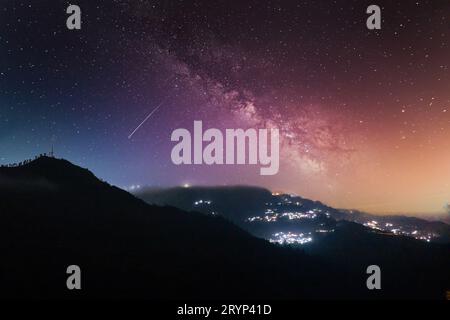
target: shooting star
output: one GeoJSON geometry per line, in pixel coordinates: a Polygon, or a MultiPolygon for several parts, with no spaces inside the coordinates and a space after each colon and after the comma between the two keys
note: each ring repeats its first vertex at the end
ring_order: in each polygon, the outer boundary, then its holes
{"type": "Polygon", "coordinates": [[[152,115],[162,106],[166,99],[164,99],[157,107],[153,109],[143,121],[136,127],[128,137],[128,139],[132,139],[131,138],[137,131],[152,115]]]}

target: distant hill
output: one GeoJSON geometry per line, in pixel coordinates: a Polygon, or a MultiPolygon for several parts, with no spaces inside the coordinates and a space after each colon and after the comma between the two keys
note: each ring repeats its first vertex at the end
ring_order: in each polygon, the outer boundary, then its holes
{"type": "MultiPolygon", "coordinates": [[[[430,221],[414,217],[388,215],[384,216],[371,214],[355,210],[336,209],[320,202],[304,198],[296,195],[278,194],[273,194],[267,189],[249,186],[233,186],[229,187],[193,187],[185,188],[181,187],[167,188],[146,188],[138,190],[135,195],[150,204],[163,205],[170,205],[188,211],[214,212],[220,214],[242,227],[259,236],[266,235],[275,224],[271,226],[260,223],[251,225],[244,223],[248,218],[254,216],[263,216],[268,207],[268,203],[272,204],[272,208],[281,202],[285,210],[296,211],[299,207],[294,204],[300,202],[302,212],[314,211],[324,213],[336,221],[345,220],[365,225],[372,225],[368,222],[376,221],[378,225],[383,231],[396,230],[400,226],[404,229],[398,231],[403,235],[415,236],[414,231],[419,230],[424,235],[435,235],[429,238],[432,242],[450,243],[450,225],[440,221],[430,221]],[[197,202],[202,200],[211,201],[210,205],[202,205],[197,202]]],[[[301,222],[303,229],[306,221],[290,220],[283,223],[277,223],[278,229],[291,229],[301,222]]],[[[323,218],[315,221],[322,223],[323,218]]]]}
{"type": "Polygon", "coordinates": [[[352,210],[341,210],[330,207],[320,202],[293,195],[279,194],[272,194],[266,189],[239,186],[237,187],[200,187],[140,190],[136,195],[150,203],[175,205],[186,210],[196,210],[208,214],[215,213],[224,217],[256,236],[277,241],[276,234],[294,234],[293,241],[303,234],[303,239],[313,238],[313,241],[298,246],[310,254],[319,256],[331,262],[336,263],[354,273],[371,264],[380,265],[386,272],[386,279],[400,287],[408,287],[411,279],[416,277],[415,281],[421,282],[423,287],[429,286],[429,278],[420,276],[424,272],[441,278],[437,282],[443,287],[450,287],[450,274],[447,270],[450,265],[450,246],[446,240],[450,233],[448,224],[440,222],[432,222],[417,218],[400,216],[378,216],[352,210]],[[414,236],[425,235],[429,233],[440,233],[439,237],[431,238],[431,242],[413,239],[414,236]],[[416,228],[420,230],[421,234],[412,234],[416,228]],[[400,230],[396,235],[391,229],[400,230]],[[432,244],[442,242],[446,244],[432,244]],[[409,236],[403,235],[409,232],[409,236]]]}
{"type": "MultiPolygon", "coordinates": [[[[272,299],[332,298],[443,298],[445,290],[449,288],[448,271],[450,266],[447,247],[429,244],[410,239],[382,235],[356,224],[342,227],[343,235],[330,234],[337,250],[321,246],[312,251],[274,245],[251,235],[220,215],[184,211],[175,208],[150,205],[130,194],[97,179],[90,171],[78,167],[64,160],[42,157],[23,166],[12,168],[0,168],[0,249],[2,256],[0,267],[1,298],[122,298],[177,299],[261,298],[272,299]],[[383,277],[383,291],[368,291],[365,286],[365,263],[382,263],[383,277]],[[76,292],[66,290],[66,267],[72,264],[78,264],[82,270],[82,291],[76,292]],[[354,242],[354,247],[348,252],[348,241],[354,242]],[[372,248],[377,253],[371,261],[372,248]],[[394,254],[383,255],[383,251],[394,254]]],[[[235,195],[229,195],[229,201],[236,199],[243,205],[255,196],[272,197],[264,189],[252,190],[244,188],[235,195]]],[[[258,209],[249,204],[250,211],[258,209]]]]}
{"type": "Polygon", "coordinates": [[[161,205],[170,205],[185,210],[190,211],[194,210],[201,211],[201,207],[195,205],[195,202],[202,200],[208,201],[212,201],[212,210],[222,214],[234,222],[238,222],[253,214],[260,212],[264,209],[266,202],[270,202],[273,198],[271,192],[264,188],[244,186],[216,187],[199,187],[194,186],[186,188],[184,187],[162,188],[145,188],[135,193],[135,195],[150,204],[161,205]]]}
{"type": "Polygon", "coordinates": [[[382,226],[387,224],[400,225],[409,230],[421,230],[425,233],[440,235],[432,240],[435,242],[450,243],[450,225],[442,221],[431,221],[415,217],[411,217],[400,215],[376,215],[354,210],[339,210],[342,214],[342,219],[363,224],[369,221],[377,221],[378,224],[382,226]]]}

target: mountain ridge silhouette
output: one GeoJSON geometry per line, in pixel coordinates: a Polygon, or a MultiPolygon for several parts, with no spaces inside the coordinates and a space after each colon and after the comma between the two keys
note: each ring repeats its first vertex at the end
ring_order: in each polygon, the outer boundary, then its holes
{"type": "MultiPolygon", "coordinates": [[[[99,180],[89,170],[78,167],[65,160],[44,157],[18,167],[0,169],[0,181],[7,180],[14,183],[0,183],[0,250],[3,256],[0,265],[1,298],[76,298],[217,299],[237,299],[400,298],[411,297],[442,298],[446,283],[441,270],[427,269],[426,281],[406,281],[393,279],[389,269],[385,271],[393,283],[384,283],[383,291],[368,291],[365,283],[367,276],[359,264],[351,267],[323,256],[316,256],[299,249],[277,246],[255,237],[223,218],[195,212],[187,212],[171,207],[152,206],[125,191],[99,180]],[[82,291],[69,291],[66,287],[66,268],[71,264],[80,265],[82,272],[82,291]],[[29,181],[45,181],[49,188],[29,181]]],[[[363,248],[357,247],[355,251],[360,255],[363,248]]],[[[371,242],[381,243],[376,236],[371,242]]],[[[441,256],[437,256],[437,263],[441,263],[441,256]]]]}
{"type": "Polygon", "coordinates": [[[152,298],[264,298],[332,296],[331,291],[312,284],[320,278],[328,278],[327,273],[313,276],[314,271],[319,265],[325,271],[327,267],[325,263],[296,250],[277,247],[254,237],[222,218],[206,216],[195,212],[187,213],[175,208],[151,206],[130,194],[97,179],[90,171],[78,167],[66,161],[46,157],[18,167],[0,169],[0,177],[22,181],[27,178],[31,180],[44,180],[55,187],[42,190],[39,186],[29,184],[26,188],[8,185],[0,185],[0,209],[2,222],[0,226],[0,246],[4,258],[0,268],[2,287],[1,297],[64,298],[80,297],[109,298],[125,297],[152,298]],[[78,294],[65,289],[66,267],[72,264],[80,265],[84,275],[83,288],[78,294]]]}

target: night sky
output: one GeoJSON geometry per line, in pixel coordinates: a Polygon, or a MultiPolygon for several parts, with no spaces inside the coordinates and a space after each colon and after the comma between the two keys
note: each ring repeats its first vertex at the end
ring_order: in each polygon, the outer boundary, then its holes
{"type": "Polygon", "coordinates": [[[53,143],[56,155],[88,168],[101,178],[120,187],[135,185],[167,186],[178,185],[224,185],[245,184],[263,186],[275,191],[291,192],[338,207],[363,209],[370,212],[439,213],[450,198],[450,3],[446,1],[254,1],[80,1],[22,1],[2,0],[0,4],[0,164],[17,162],[48,151],[53,143]],[[175,166],[171,161],[171,132],[178,128],[192,129],[194,120],[202,120],[205,128],[255,128],[278,127],[281,135],[280,170],[276,176],[260,176],[258,166],[175,166]],[[72,32],[66,28],[66,8],[70,3],[80,5],[82,12],[82,30],[72,32]],[[382,30],[366,29],[366,7],[375,3],[382,8],[382,30]],[[161,106],[129,140],[130,133],[161,101],[161,106]]]}

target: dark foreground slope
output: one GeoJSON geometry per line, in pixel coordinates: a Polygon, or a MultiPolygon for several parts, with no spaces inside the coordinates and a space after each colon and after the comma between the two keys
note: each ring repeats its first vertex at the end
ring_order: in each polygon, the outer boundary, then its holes
{"type": "Polygon", "coordinates": [[[419,296],[426,296],[425,292],[435,292],[437,298],[445,298],[445,293],[450,289],[450,246],[446,244],[430,243],[403,236],[399,236],[370,229],[353,222],[339,221],[336,226],[335,232],[327,234],[321,241],[314,242],[305,247],[306,252],[320,256],[343,267],[351,273],[355,274],[362,268],[369,265],[379,265],[382,271],[382,290],[387,289],[383,296],[387,298],[396,298],[399,291],[403,293],[401,298],[411,298],[419,296]]]}
{"type": "Polygon", "coordinates": [[[127,193],[98,180],[89,171],[75,166],[66,161],[44,157],[19,168],[0,168],[0,250],[2,254],[0,266],[1,297],[129,297],[152,298],[281,298],[343,297],[358,296],[362,285],[353,283],[347,274],[301,252],[276,247],[263,240],[255,238],[224,220],[193,213],[186,213],[173,208],[150,206],[127,193]],[[66,290],[66,267],[73,264],[78,265],[82,268],[82,291],[76,292],[66,290]],[[332,280],[335,286],[328,286],[332,280]]]}

